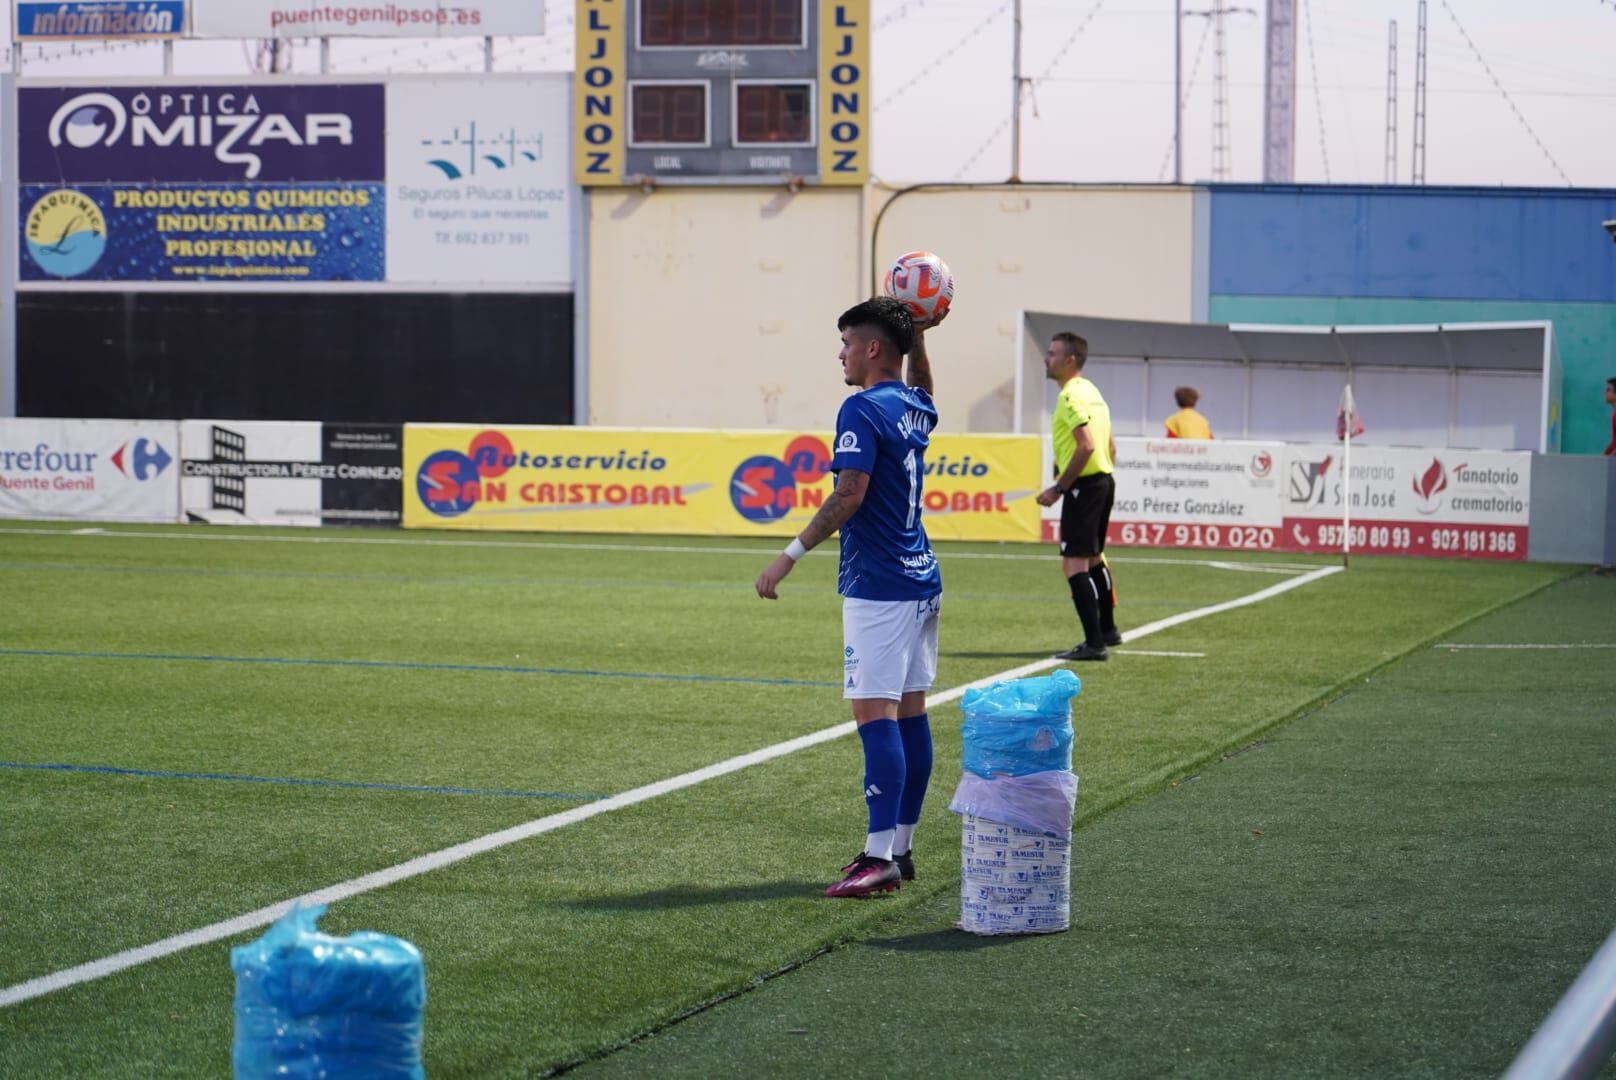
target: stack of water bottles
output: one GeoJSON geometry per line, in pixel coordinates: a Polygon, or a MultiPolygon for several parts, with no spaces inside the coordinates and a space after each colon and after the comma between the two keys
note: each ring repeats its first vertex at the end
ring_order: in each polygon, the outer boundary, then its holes
{"type": "Polygon", "coordinates": [[[963,774],[949,809],[962,816],[962,895],[960,929],[983,935],[1047,933],[1067,930],[1070,923],[1070,842],[1079,779],[1071,770],[1073,735],[1070,702],[1082,689],[1078,676],[1061,668],[1047,676],[1001,682],[967,691],[963,698],[963,774]]]}

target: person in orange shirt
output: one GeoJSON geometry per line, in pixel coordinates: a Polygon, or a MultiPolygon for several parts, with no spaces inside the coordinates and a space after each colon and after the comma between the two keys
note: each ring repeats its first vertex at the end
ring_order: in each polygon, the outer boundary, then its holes
{"type": "Polygon", "coordinates": [[[1212,439],[1214,436],[1207,419],[1193,408],[1199,400],[1198,390],[1187,386],[1174,389],[1174,399],[1181,409],[1165,419],[1167,438],[1200,439],[1212,439]]]}

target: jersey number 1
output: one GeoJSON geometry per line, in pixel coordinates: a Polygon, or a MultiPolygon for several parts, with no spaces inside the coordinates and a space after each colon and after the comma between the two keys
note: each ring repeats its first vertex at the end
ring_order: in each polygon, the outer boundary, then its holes
{"type": "Polygon", "coordinates": [[[908,512],[905,528],[913,528],[919,509],[919,498],[920,490],[918,462],[915,451],[911,447],[904,460],[904,465],[909,483],[908,512]]]}

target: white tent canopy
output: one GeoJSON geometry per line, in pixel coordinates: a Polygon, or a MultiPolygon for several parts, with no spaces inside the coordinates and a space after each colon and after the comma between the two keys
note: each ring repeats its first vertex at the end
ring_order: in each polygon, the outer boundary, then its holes
{"type": "Polygon", "coordinates": [[[1042,354],[1052,334],[1069,329],[1088,341],[1090,360],[1085,372],[1108,398],[1117,435],[1161,435],[1164,418],[1176,409],[1174,387],[1193,386],[1202,394],[1199,406],[1219,437],[1311,441],[1333,438],[1342,387],[1351,381],[1369,444],[1559,451],[1560,371],[1551,322],[1338,326],[1184,324],[1023,311],[1015,377],[1015,422],[1017,431],[1044,431],[1056,389],[1045,381],[1042,354]]]}

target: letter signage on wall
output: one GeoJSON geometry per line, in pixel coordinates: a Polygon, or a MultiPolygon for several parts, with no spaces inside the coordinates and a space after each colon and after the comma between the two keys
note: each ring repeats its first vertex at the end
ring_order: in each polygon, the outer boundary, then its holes
{"type": "MultiPolygon", "coordinates": [[[[412,527],[790,537],[802,529],[832,490],[828,433],[795,432],[638,431],[630,429],[408,425],[405,436],[404,524],[412,527]]],[[[1031,540],[1037,537],[1038,515],[1031,480],[1037,469],[1037,439],[1015,436],[933,436],[923,481],[916,489],[929,536],[941,540],[1031,540]]]]}
{"type": "Polygon", "coordinates": [[[220,420],[188,420],[181,423],[181,497],[185,520],[207,523],[312,526],[397,525],[400,521],[402,426],[311,422],[263,422],[220,420]]]}
{"type": "Polygon", "coordinates": [[[18,97],[19,243],[17,277],[25,289],[80,283],[320,286],[338,282],[458,289],[493,283],[505,288],[566,291],[572,287],[573,188],[567,173],[568,78],[560,74],[392,79],[386,82],[175,82],[20,86],[18,97]]]}
{"type": "Polygon", "coordinates": [[[0,418],[0,517],[76,519],[173,523],[179,517],[179,484],[176,457],[180,448],[178,423],[160,421],[37,419],[0,418]]]}
{"type": "Polygon", "coordinates": [[[187,0],[29,0],[17,0],[15,7],[14,37],[18,42],[108,40],[171,40],[188,36],[187,0]]]}
{"type": "MultiPolygon", "coordinates": [[[[1342,520],[1346,510],[1349,550],[1359,553],[1525,560],[1528,549],[1530,454],[1471,450],[1353,447],[1350,475],[1345,474],[1342,445],[1119,438],[1115,499],[1107,542],[1127,546],[1339,552],[1343,547],[1342,520]]],[[[1058,529],[1058,514],[1045,511],[1044,536],[1054,540],[1058,529]]]]}
{"type": "Polygon", "coordinates": [[[381,84],[321,84],[297,85],[172,84],[19,88],[19,214],[23,230],[18,269],[21,281],[380,281],[384,271],[385,87],[381,84]]]}
{"type": "Polygon", "coordinates": [[[331,3],[324,0],[191,0],[195,37],[218,38],[410,37],[471,37],[540,35],[544,34],[544,0],[396,0],[331,3]]]}
{"type": "Polygon", "coordinates": [[[696,3],[683,0],[579,0],[577,5],[573,160],[576,180],[582,185],[639,185],[749,179],[760,183],[860,185],[869,175],[870,84],[870,0],[751,0],[747,3],[696,3]]]}

